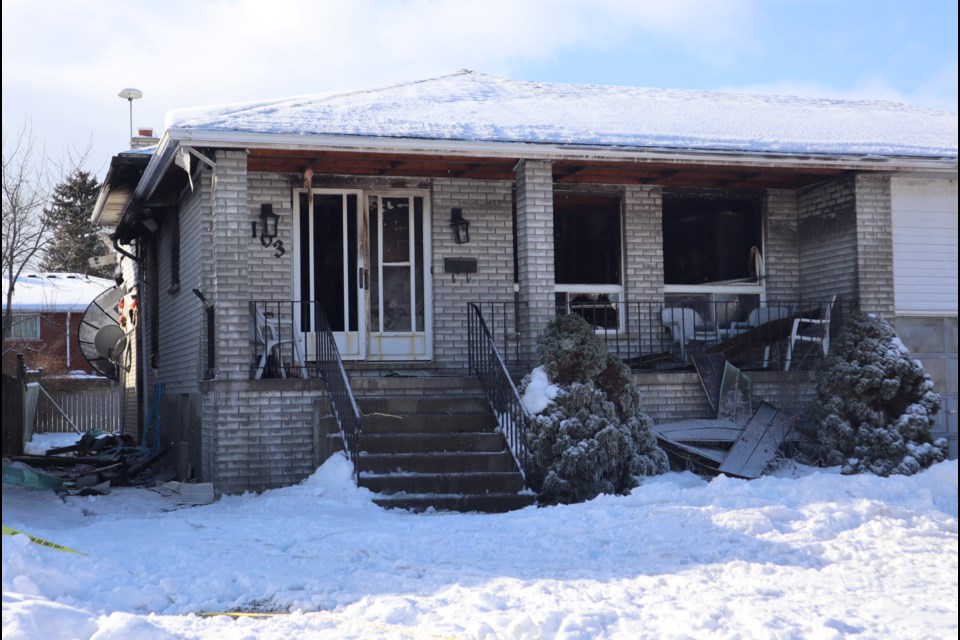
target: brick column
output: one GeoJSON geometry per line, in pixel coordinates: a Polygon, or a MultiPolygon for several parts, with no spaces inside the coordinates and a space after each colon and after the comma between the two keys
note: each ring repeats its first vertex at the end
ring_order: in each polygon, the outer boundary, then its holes
{"type": "Polygon", "coordinates": [[[247,159],[245,150],[235,151],[217,151],[212,198],[212,272],[210,280],[216,311],[216,363],[218,380],[242,380],[248,378],[250,372],[249,275],[249,253],[251,246],[250,225],[247,197],[247,159]]]}
{"type": "Polygon", "coordinates": [[[893,263],[892,214],[890,180],[888,176],[862,175],[857,176],[855,180],[858,292],[862,312],[878,314],[892,323],[895,313],[893,263]]]}
{"type": "Polygon", "coordinates": [[[764,253],[763,257],[767,276],[765,284],[767,297],[770,302],[794,303],[800,297],[800,246],[798,205],[796,191],[790,190],[771,189],[767,191],[764,253]]]}
{"type": "Polygon", "coordinates": [[[515,167],[517,179],[517,233],[520,309],[520,338],[521,358],[529,364],[536,363],[536,341],[547,323],[555,316],[554,272],[553,204],[552,164],[548,161],[521,160],[515,167]]]}

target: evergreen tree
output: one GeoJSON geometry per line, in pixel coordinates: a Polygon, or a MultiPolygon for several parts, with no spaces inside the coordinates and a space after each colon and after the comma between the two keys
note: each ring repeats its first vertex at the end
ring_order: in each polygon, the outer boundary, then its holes
{"type": "Polygon", "coordinates": [[[88,172],[78,169],[55,187],[49,208],[44,209],[44,215],[53,233],[53,237],[45,249],[42,270],[83,273],[109,278],[113,272],[113,266],[94,268],[89,265],[89,258],[107,255],[109,250],[103,242],[98,227],[89,220],[99,191],[99,184],[95,177],[88,172]]]}
{"type": "Polygon", "coordinates": [[[941,405],[940,397],[933,391],[933,383],[919,361],[913,360],[906,348],[889,325],[880,318],[856,314],[847,323],[838,339],[832,344],[830,354],[817,376],[817,422],[800,429],[800,450],[809,461],[830,465],[842,465],[842,473],[870,472],[883,476],[894,474],[910,475],[946,458],[947,441],[932,437],[934,417],[941,405]]]}
{"type": "MultiPolygon", "coordinates": [[[[529,478],[541,504],[572,503],[591,499],[601,493],[623,494],[636,485],[635,475],[657,475],[668,470],[668,461],[650,430],[653,421],[642,411],[640,393],[633,381],[629,368],[618,358],[607,352],[606,345],[580,316],[572,314],[553,320],[538,341],[537,351],[547,377],[561,388],[554,401],[532,419],[526,437],[530,458],[529,478]]],[[[533,377],[527,376],[521,386],[525,392],[533,377]]]]}

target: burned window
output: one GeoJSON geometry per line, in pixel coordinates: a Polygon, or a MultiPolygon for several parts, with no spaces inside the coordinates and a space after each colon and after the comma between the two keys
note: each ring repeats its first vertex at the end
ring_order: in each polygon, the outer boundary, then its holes
{"type": "Polygon", "coordinates": [[[750,196],[744,197],[705,195],[690,193],[663,193],[663,244],[665,285],[693,285],[751,278],[755,277],[751,249],[761,247],[761,222],[762,202],[759,197],[750,196]]]}
{"type": "Polygon", "coordinates": [[[555,282],[559,285],[577,284],[602,285],[619,285],[621,281],[621,245],[620,202],[619,195],[570,193],[557,192],[554,199],[555,282]]]}

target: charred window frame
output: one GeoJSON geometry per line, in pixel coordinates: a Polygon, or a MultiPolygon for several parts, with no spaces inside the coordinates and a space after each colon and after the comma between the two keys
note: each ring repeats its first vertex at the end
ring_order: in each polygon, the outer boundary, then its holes
{"type": "Polygon", "coordinates": [[[619,192],[559,192],[554,193],[554,255],[555,297],[558,314],[573,313],[581,315],[598,331],[619,331],[623,328],[622,281],[622,200],[619,192]]]}
{"type": "Polygon", "coordinates": [[[753,279],[757,274],[752,272],[751,247],[762,248],[763,195],[752,192],[747,193],[686,190],[664,190],[662,226],[663,232],[664,279],[665,285],[695,285],[753,279]]]}
{"type": "Polygon", "coordinates": [[[554,261],[555,283],[559,285],[622,285],[622,260],[621,203],[619,194],[596,193],[556,192],[554,196],[554,261]]]}

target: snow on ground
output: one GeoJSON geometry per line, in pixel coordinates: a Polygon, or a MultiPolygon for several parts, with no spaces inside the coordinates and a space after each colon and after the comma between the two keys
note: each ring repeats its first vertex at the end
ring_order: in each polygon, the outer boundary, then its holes
{"type": "Polygon", "coordinates": [[[627,497],[602,496],[586,504],[528,509],[501,515],[433,513],[417,515],[377,508],[367,491],[352,486],[348,461],[337,455],[300,485],[256,495],[226,496],[210,506],[176,508],[171,500],[147,489],[114,489],[109,496],[58,498],[54,493],[3,487],[3,524],[87,553],[66,553],[35,544],[23,536],[3,536],[2,566],[4,639],[316,638],[948,638],[958,634],[957,461],[944,462],[914,477],[848,476],[792,466],[753,482],[720,477],[709,482],[685,472],[648,479],[627,497]],[[201,617],[199,613],[238,610],[278,613],[270,617],[201,617]]]}

